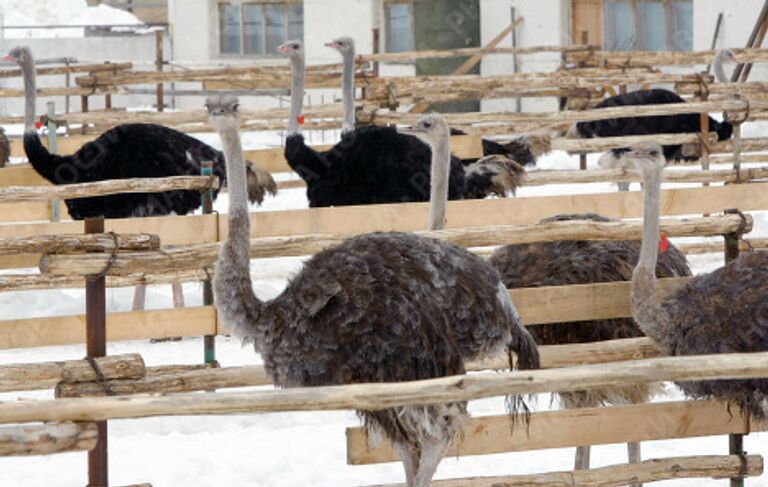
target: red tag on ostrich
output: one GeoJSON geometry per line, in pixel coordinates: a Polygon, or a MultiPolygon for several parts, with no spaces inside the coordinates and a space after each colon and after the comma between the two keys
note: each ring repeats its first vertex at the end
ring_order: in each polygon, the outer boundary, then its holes
{"type": "Polygon", "coordinates": [[[303,125],[305,120],[304,115],[299,115],[298,117],[297,115],[297,120],[298,124],[303,125]]]}
{"type": "Polygon", "coordinates": [[[35,124],[35,126],[37,129],[41,129],[43,125],[41,121],[38,120],[35,124]]]}
{"type": "Polygon", "coordinates": [[[665,234],[661,234],[659,240],[658,245],[658,249],[660,253],[664,253],[668,250],[669,246],[670,245],[667,237],[665,234]]]}

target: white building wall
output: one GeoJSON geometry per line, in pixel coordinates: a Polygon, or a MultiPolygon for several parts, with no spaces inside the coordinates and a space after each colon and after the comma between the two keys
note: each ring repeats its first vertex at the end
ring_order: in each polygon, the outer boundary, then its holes
{"type": "MultiPolygon", "coordinates": [[[[693,46],[694,50],[705,50],[710,49],[715,29],[718,13],[723,12],[723,19],[717,43],[716,48],[744,48],[755,25],[757,18],[764,4],[763,0],[694,0],[694,33],[693,46]]],[[[764,63],[754,65],[749,78],[750,81],[763,80],[768,80],[768,66],[764,63]]],[[[731,73],[732,67],[726,69],[726,73],[731,73]]],[[[763,46],[768,44],[764,41],[763,46]]]]}
{"type": "MultiPolygon", "coordinates": [[[[37,59],[71,57],[80,62],[94,63],[111,62],[134,62],[134,69],[146,70],[154,68],[156,43],[155,33],[144,35],[68,38],[8,39],[0,39],[0,52],[4,53],[18,45],[28,46],[37,59]]],[[[155,95],[113,95],[112,102],[114,107],[153,106],[156,100],[155,95]]],[[[0,103],[0,116],[23,114],[23,98],[1,98],[0,103]]],[[[66,86],[66,75],[37,76],[37,88],[66,86]]],[[[38,97],[36,111],[39,115],[45,113],[47,101],[55,102],[57,112],[65,112],[65,97],[38,97]]],[[[0,88],[22,88],[21,77],[0,79],[0,88]]],[[[88,109],[95,110],[104,108],[104,96],[90,96],[88,109]]],[[[80,111],[81,104],[79,96],[70,96],[71,111],[80,111]]],[[[163,51],[170,54],[170,44],[166,38],[163,51]]],[[[71,75],[70,86],[76,86],[75,78],[84,74],[71,75]]]]}

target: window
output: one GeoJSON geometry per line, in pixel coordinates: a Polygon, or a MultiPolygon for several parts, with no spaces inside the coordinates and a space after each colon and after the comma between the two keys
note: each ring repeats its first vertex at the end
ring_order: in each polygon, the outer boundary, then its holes
{"type": "Polygon", "coordinates": [[[219,50],[221,54],[234,55],[274,55],[278,46],[289,39],[303,39],[304,22],[303,17],[303,4],[294,2],[232,2],[228,3],[219,3],[219,50]]]}
{"type": "Polygon", "coordinates": [[[685,51],[692,50],[693,32],[692,34],[693,14],[692,0],[605,0],[604,5],[604,22],[605,28],[604,49],[621,51],[636,50],[661,51],[685,51]]]}
{"type": "Polygon", "coordinates": [[[412,5],[409,1],[408,3],[388,3],[384,4],[385,14],[386,40],[386,52],[405,52],[414,50],[413,17],[413,10],[412,5]]]}

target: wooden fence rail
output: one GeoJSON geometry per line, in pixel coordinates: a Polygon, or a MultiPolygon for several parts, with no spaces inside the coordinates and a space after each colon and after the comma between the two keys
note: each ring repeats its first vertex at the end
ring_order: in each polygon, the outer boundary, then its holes
{"type": "Polygon", "coordinates": [[[0,254],[14,254],[35,252],[46,253],[93,252],[128,251],[147,251],[160,249],[160,240],[158,236],[147,234],[63,234],[59,235],[49,235],[26,237],[13,237],[0,240],[0,254]]]}
{"type": "Polygon", "coordinates": [[[142,178],[107,180],[83,183],[52,186],[15,186],[0,188],[0,202],[39,201],[54,199],[72,199],[123,193],[152,193],[179,190],[190,190],[205,191],[211,188],[218,188],[219,181],[217,176],[173,176],[161,178],[142,178]]]}
{"type": "MultiPolygon", "coordinates": [[[[218,256],[219,247],[217,243],[171,248],[153,251],[122,252],[118,254],[51,254],[43,256],[39,265],[41,272],[53,275],[80,275],[101,274],[125,276],[140,273],[170,273],[212,267],[218,256]]],[[[523,225],[498,226],[414,232],[419,235],[441,239],[453,244],[467,247],[569,240],[615,240],[640,239],[642,232],[642,222],[630,222],[558,221],[523,225]]],[[[322,234],[285,237],[270,237],[251,240],[251,256],[255,258],[310,255],[343,242],[346,237],[339,235],[322,234]]],[[[751,231],[752,223],[750,216],[726,215],[722,216],[664,221],[661,228],[669,236],[711,236],[751,231]]]]}
{"type": "MultiPolygon", "coordinates": [[[[735,456],[709,456],[674,457],[647,460],[636,464],[620,464],[584,470],[539,473],[523,475],[434,480],[429,484],[434,487],[615,487],[630,485],[634,482],[646,483],[685,478],[705,478],[724,479],[740,476],[762,476],[764,465],[763,458],[759,455],[735,456]]],[[[405,487],[405,484],[378,484],[365,487],[405,487]]]]}
{"type": "MultiPolygon", "coordinates": [[[[606,364],[576,366],[562,369],[507,372],[454,376],[413,382],[362,384],[285,389],[275,391],[207,394],[183,393],[166,396],[148,396],[82,398],[30,401],[0,404],[0,424],[46,421],[93,421],[163,416],[298,411],[344,410],[348,409],[379,410],[402,405],[418,405],[471,400],[510,394],[525,394],[595,389],[631,383],[682,380],[705,380],[759,378],[768,375],[768,352],[724,354],[678,357],[666,357],[606,364]]],[[[618,441],[627,441],[623,435],[618,441]]]]}
{"type": "Polygon", "coordinates": [[[95,423],[74,423],[68,422],[43,425],[7,427],[0,428],[0,456],[20,456],[37,455],[92,450],[97,444],[97,429],[95,423]]]}

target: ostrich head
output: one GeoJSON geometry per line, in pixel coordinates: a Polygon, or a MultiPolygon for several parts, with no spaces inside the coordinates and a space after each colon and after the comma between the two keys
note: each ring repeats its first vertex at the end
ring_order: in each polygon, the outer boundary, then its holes
{"type": "Polygon", "coordinates": [[[331,42],[325,44],[325,46],[338,50],[342,55],[349,53],[354,53],[355,45],[354,40],[350,37],[343,36],[335,39],[331,42]]]}
{"type": "Polygon", "coordinates": [[[644,176],[651,174],[656,174],[661,172],[666,165],[666,161],[664,157],[663,151],[660,145],[654,142],[638,143],[623,155],[629,163],[634,165],[644,176]]]}
{"type": "Polygon", "coordinates": [[[296,58],[304,56],[303,44],[301,40],[289,40],[277,47],[278,52],[283,54],[290,58],[296,58]]]}
{"type": "Polygon", "coordinates": [[[19,64],[27,64],[32,58],[31,50],[27,47],[18,46],[10,50],[8,54],[2,58],[6,61],[10,61],[15,62],[19,64]]]}
{"type": "Polygon", "coordinates": [[[443,116],[437,113],[433,113],[423,116],[414,126],[407,128],[397,128],[398,132],[415,136],[430,146],[434,146],[450,139],[450,130],[448,125],[443,116]]]}
{"type": "Polygon", "coordinates": [[[212,125],[220,132],[238,131],[239,127],[239,102],[237,97],[229,94],[221,94],[219,95],[212,95],[207,98],[205,106],[208,112],[209,120],[212,125]]]}

